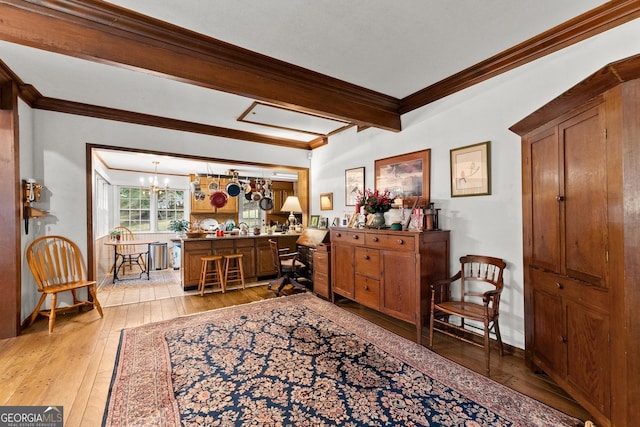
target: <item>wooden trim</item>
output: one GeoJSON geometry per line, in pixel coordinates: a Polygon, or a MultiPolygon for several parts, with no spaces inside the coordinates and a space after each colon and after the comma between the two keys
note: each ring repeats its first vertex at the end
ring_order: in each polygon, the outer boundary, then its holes
{"type": "Polygon", "coordinates": [[[594,99],[604,92],[620,84],[640,77],[640,54],[609,64],[605,66],[529,115],[508,129],[521,136],[524,136],[533,130],[594,99]]]}
{"type": "Polygon", "coordinates": [[[640,2],[636,0],[621,0],[608,2],[571,20],[566,22],[477,64],[410,95],[401,100],[399,112],[403,114],[489,79],[591,37],[610,29],[640,17],[640,2]]]}
{"type": "Polygon", "coordinates": [[[0,162],[1,166],[0,171],[0,199],[4,202],[0,203],[0,218],[3,218],[0,227],[0,270],[4,276],[0,283],[0,293],[2,300],[0,307],[0,339],[18,336],[20,325],[21,299],[21,288],[22,278],[21,271],[22,243],[21,230],[22,194],[21,187],[19,153],[19,131],[18,118],[17,87],[13,81],[0,82],[0,162]]]}
{"type": "Polygon", "coordinates": [[[261,100],[298,110],[399,132],[401,125],[397,100],[392,97],[244,49],[217,40],[107,3],[75,0],[54,0],[35,3],[18,0],[5,0],[0,5],[0,15],[4,21],[0,28],[0,39],[75,57],[160,75],[187,83],[261,100]]]}
{"type": "Polygon", "coordinates": [[[36,100],[33,105],[34,108],[103,119],[188,132],[233,139],[308,150],[310,149],[310,143],[302,141],[276,137],[250,132],[209,125],[135,112],[58,99],[43,97],[36,100]]]}

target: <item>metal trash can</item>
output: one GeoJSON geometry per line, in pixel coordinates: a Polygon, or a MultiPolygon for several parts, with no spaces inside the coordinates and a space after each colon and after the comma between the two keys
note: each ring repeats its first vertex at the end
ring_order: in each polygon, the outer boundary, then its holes
{"type": "Polygon", "coordinates": [[[162,270],[167,268],[167,243],[155,242],[157,243],[151,243],[149,248],[150,252],[149,257],[149,270],[162,270]]]}
{"type": "Polygon", "coordinates": [[[180,269],[181,259],[181,242],[176,240],[173,244],[172,249],[172,267],[175,271],[180,269]]]}

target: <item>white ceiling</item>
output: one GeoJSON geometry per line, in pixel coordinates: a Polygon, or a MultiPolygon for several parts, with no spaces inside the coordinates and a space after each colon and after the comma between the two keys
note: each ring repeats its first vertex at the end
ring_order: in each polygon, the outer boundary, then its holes
{"type": "MultiPolygon", "coordinates": [[[[392,3],[387,0],[312,1],[290,0],[199,0],[113,0],[112,3],[268,56],[397,98],[403,98],[606,2],[601,0],[404,0],[392,3]]],[[[317,136],[236,120],[254,103],[253,99],[186,84],[159,76],[65,56],[0,40],[0,59],[26,83],[31,84],[45,96],[86,103],[298,140],[309,141],[317,136]]],[[[159,171],[169,163],[167,158],[159,166],[159,171]]],[[[114,163],[115,168],[128,168],[114,163]]]]}

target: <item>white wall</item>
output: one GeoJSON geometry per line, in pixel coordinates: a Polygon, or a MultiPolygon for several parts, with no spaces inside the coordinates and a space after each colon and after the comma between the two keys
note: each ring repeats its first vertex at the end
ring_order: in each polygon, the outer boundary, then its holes
{"type": "MultiPolygon", "coordinates": [[[[306,151],[238,141],[38,110],[33,112],[34,124],[32,174],[45,185],[45,208],[51,211],[35,234],[62,234],[86,247],[85,143],[135,148],[298,167],[311,167],[311,213],[331,218],[352,210],[344,205],[344,171],[349,168],[366,166],[366,187],[374,187],[373,166],[375,159],[431,148],[431,194],[436,206],[441,208],[441,226],[452,231],[452,270],[457,272],[457,258],[466,253],[480,253],[502,257],[509,262],[501,315],[501,324],[505,343],[524,348],[523,313],[523,278],[521,228],[520,138],[508,130],[510,126],[606,64],[640,52],[640,19],[608,32],[412,112],[402,117],[404,131],[397,133],[369,129],[360,133],[350,130],[330,138],[330,144],[313,151],[312,160],[308,160],[306,151]],[[487,140],[491,140],[492,195],[451,199],[449,179],[449,149],[487,140]],[[319,193],[334,192],[334,211],[319,211],[319,193]]],[[[30,274],[23,275],[23,316],[33,308],[25,306],[36,292],[30,283],[30,274]]],[[[28,156],[29,143],[22,140],[21,159],[28,156]]]]}
{"type": "Polygon", "coordinates": [[[311,214],[333,217],[354,209],[344,205],[344,171],[349,168],[365,166],[365,187],[374,188],[374,161],[381,158],[431,148],[431,196],[437,207],[441,208],[441,227],[451,230],[451,273],[459,270],[458,257],[470,253],[484,254],[504,258],[508,263],[501,309],[501,329],[504,341],[519,348],[524,348],[524,335],[520,137],[507,129],[512,125],[608,63],[640,53],[640,19],[625,25],[426,106],[402,116],[403,130],[399,134],[372,129],[357,133],[354,129],[332,137],[328,145],[313,151],[311,171],[313,185],[311,214]],[[492,194],[488,196],[450,198],[450,149],[491,140],[492,194]],[[319,211],[319,193],[334,192],[334,211],[319,211]]]}

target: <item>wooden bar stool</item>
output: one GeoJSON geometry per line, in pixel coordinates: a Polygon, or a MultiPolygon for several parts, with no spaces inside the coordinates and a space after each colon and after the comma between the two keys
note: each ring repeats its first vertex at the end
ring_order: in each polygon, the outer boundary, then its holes
{"type": "Polygon", "coordinates": [[[203,297],[205,288],[207,285],[220,286],[223,293],[226,291],[226,285],[225,276],[223,273],[223,267],[222,263],[223,257],[220,255],[210,255],[201,257],[202,262],[200,279],[198,289],[203,297]],[[213,267],[210,270],[209,263],[213,263],[213,267]]]}
{"type": "Polygon", "coordinates": [[[243,260],[243,254],[239,253],[224,255],[225,261],[225,268],[224,279],[225,285],[231,282],[239,282],[242,284],[242,288],[245,289],[245,283],[243,267],[242,258],[243,260]]]}

